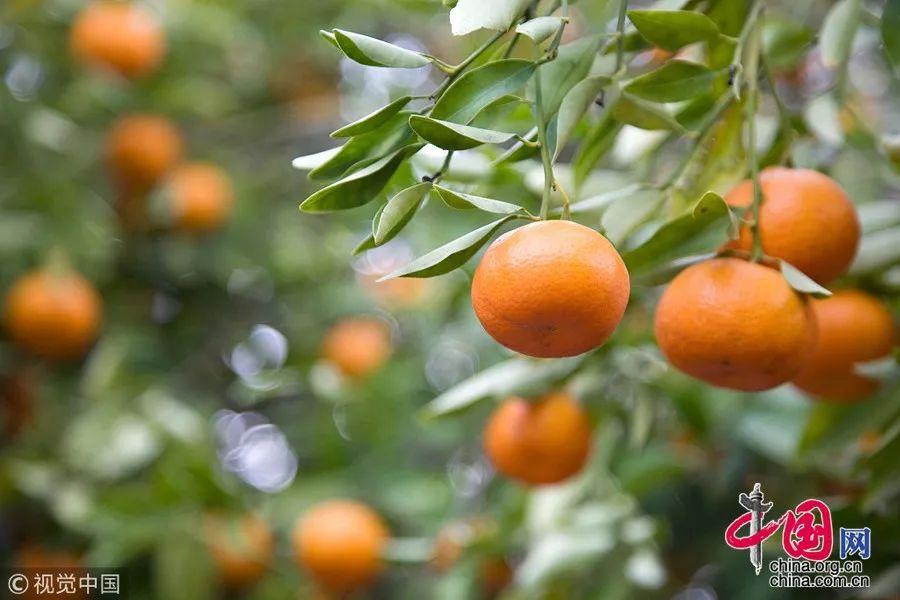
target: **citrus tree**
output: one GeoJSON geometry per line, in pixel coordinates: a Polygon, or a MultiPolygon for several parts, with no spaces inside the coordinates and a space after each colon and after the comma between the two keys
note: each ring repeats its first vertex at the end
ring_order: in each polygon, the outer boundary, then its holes
{"type": "MultiPolygon", "coordinates": [[[[722,540],[726,526],[742,511],[737,497],[760,481],[779,513],[809,497],[828,500],[836,526],[872,528],[871,598],[897,594],[898,395],[896,317],[900,295],[900,177],[897,164],[900,3],[713,1],[630,3],[626,0],[359,1],[334,3],[53,1],[0,6],[0,137],[0,272],[2,276],[0,527],[4,565],[14,568],[125,572],[128,598],[512,598],[785,597],[722,540]]],[[[766,559],[783,554],[775,538],[765,544],[766,559]]]]}

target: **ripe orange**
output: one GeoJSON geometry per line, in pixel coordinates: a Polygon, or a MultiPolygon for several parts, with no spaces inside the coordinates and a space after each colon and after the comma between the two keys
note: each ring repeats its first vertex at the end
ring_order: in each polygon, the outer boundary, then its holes
{"type": "MultiPolygon", "coordinates": [[[[854,258],[860,238],[860,226],[855,207],[837,183],[826,175],[812,170],[773,167],[763,170],[760,176],[763,198],[760,209],[759,226],[762,249],[766,254],[785,260],[822,284],[826,284],[844,273],[854,258]]],[[[747,180],[735,187],[725,198],[728,204],[738,207],[750,207],[753,197],[753,183],[747,180]]],[[[741,230],[739,239],[732,242],[729,246],[750,251],[753,242],[751,230],[745,226],[741,230]]]]}
{"type": "Polygon", "coordinates": [[[106,158],[108,166],[124,190],[131,192],[144,192],[155,186],[181,158],[183,150],[182,136],[176,126],[168,119],[162,116],[141,114],[127,116],[119,119],[110,129],[106,137],[106,158]]]}
{"type": "Polygon", "coordinates": [[[840,290],[829,298],[813,301],[811,305],[818,330],[818,339],[814,346],[809,360],[793,383],[807,393],[825,399],[847,402],[862,399],[878,390],[880,384],[877,380],[854,373],[854,364],[870,361],[888,356],[896,342],[895,328],[892,315],[888,308],[877,298],[858,290],[840,290]]]}
{"type": "Polygon", "coordinates": [[[168,183],[171,213],[174,224],[177,228],[193,233],[207,233],[220,228],[230,216],[234,199],[233,187],[229,176],[220,168],[212,164],[198,163],[190,163],[179,166],[172,174],[168,183]]]}
{"type": "Polygon", "coordinates": [[[789,381],[800,372],[815,339],[815,326],[807,302],[794,291],[779,272],[765,266],[734,258],[717,258],[691,266],[677,276],[663,294],[658,305],[655,320],[655,335],[660,348],[671,364],[687,374],[717,386],[747,391],[765,390],[789,381]]]}
{"type": "Polygon", "coordinates": [[[379,515],[366,505],[352,500],[332,500],[315,505],[297,522],[292,533],[292,542],[295,559],[298,564],[308,570],[314,579],[327,590],[340,593],[347,593],[372,583],[384,568],[381,554],[388,542],[389,532],[379,515]]]}
{"type": "Polygon", "coordinates": [[[208,549],[217,567],[223,583],[230,588],[239,588],[249,586],[262,578],[271,562],[275,551],[275,542],[273,534],[265,522],[259,517],[253,514],[247,514],[237,519],[214,513],[206,516],[204,523],[204,538],[208,549]]]}
{"type": "Polygon", "coordinates": [[[591,446],[591,425],[587,415],[576,399],[567,393],[561,391],[546,395],[533,403],[517,397],[506,399],[492,414],[485,428],[483,437],[485,452],[497,470],[507,476],[527,484],[537,485],[557,483],[568,478],[581,470],[588,458],[591,446]]]}
{"type": "Polygon", "coordinates": [[[6,327],[11,337],[19,346],[44,358],[54,360],[75,359],[84,355],[98,335],[101,323],[101,300],[91,283],[75,272],[53,272],[48,269],[29,273],[14,282],[7,295],[4,316],[6,327]]]}
{"type": "Polygon", "coordinates": [[[382,320],[372,317],[353,317],[340,320],[325,334],[322,345],[322,355],[346,376],[353,378],[363,378],[377,371],[391,354],[391,334],[388,325],[382,320]]]}
{"type": "Polygon", "coordinates": [[[166,49],[165,33],[157,19],[145,9],[133,4],[98,1],[88,5],[76,17],[71,30],[69,39],[70,49],[75,59],[83,63],[111,70],[129,78],[140,77],[156,69],[164,56],[166,49]]]}
{"type": "Polygon", "coordinates": [[[623,261],[613,246],[598,232],[570,221],[539,221],[516,229],[503,235],[491,244],[477,267],[472,285],[472,301],[475,312],[485,329],[496,341],[517,352],[536,357],[560,357],[577,355],[598,347],[608,339],[622,319],[630,293],[629,276],[623,261]]]}

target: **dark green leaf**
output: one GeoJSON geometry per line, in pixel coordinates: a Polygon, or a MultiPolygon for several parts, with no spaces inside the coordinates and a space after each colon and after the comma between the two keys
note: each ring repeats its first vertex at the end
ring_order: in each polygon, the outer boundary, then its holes
{"type": "Polygon", "coordinates": [[[637,278],[677,259],[716,250],[727,241],[729,228],[733,225],[734,218],[728,206],[720,196],[712,192],[707,192],[697,203],[691,212],[683,215],[665,224],[645,242],[636,248],[623,254],[623,259],[633,278],[637,278]]]}
{"type": "Polygon", "coordinates": [[[473,148],[483,144],[497,144],[505,142],[514,137],[513,133],[500,132],[466,125],[462,125],[418,115],[414,115],[409,118],[410,127],[423,139],[443,149],[450,150],[463,150],[473,148]]]}
{"type": "Polygon", "coordinates": [[[515,394],[539,394],[570,374],[583,362],[584,356],[552,360],[538,360],[526,358],[514,358],[488,368],[446,391],[436,398],[424,408],[425,417],[438,417],[462,410],[485,398],[492,397],[505,397],[515,394]]]}
{"type": "Polygon", "coordinates": [[[612,109],[612,115],[619,121],[642,129],[653,130],[671,130],[683,132],[684,128],[664,106],[647,102],[623,93],[612,109]]]}
{"type": "Polygon", "coordinates": [[[517,26],[515,31],[530,38],[536,44],[540,44],[555,34],[563,24],[563,20],[559,17],[547,16],[534,18],[517,26]]]}
{"type": "Polygon", "coordinates": [[[810,294],[820,298],[831,296],[831,292],[822,286],[798,269],[784,260],[779,260],[780,266],[783,275],[792,288],[802,293],[810,294]]]}
{"type": "Polygon", "coordinates": [[[339,138],[356,136],[370,131],[379,127],[388,121],[408,104],[413,99],[408,94],[397,99],[385,106],[361,118],[354,122],[344,126],[335,131],[330,134],[332,138],[339,138]]]}
{"type": "Polygon", "coordinates": [[[634,79],[624,87],[625,91],[634,96],[655,102],[674,102],[686,100],[708,92],[713,82],[719,75],[705,67],[696,63],[677,60],[672,60],[667,62],[660,68],[634,79]]]}
{"type": "Polygon", "coordinates": [[[414,135],[408,124],[410,113],[405,111],[396,114],[379,127],[366,133],[350,138],[333,157],[309,172],[309,178],[316,180],[333,179],[342,176],[354,165],[363,164],[382,157],[407,144],[414,135]]]}
{"type": "Polygon", "coordinates": [[[435,184],[434,190],[442,201],[448,206],[455,209],[465,210],[477,208],[483,211],[498,214],[512,214],[521,211],[522,207],[518,205],[455,191],[435,184]]]}
{"type": "Polygon", "coordinates": [[[700,12],[677,10],[630,10],[627,15],[644,38],[656,46],[671,51],[676,51],[682,47],[692,43],[714,39],[719,35],[718,27],[710,18],[700,12]]]}
{"type": "Polygon", "coordinates": [[[543,96],[544,114],[548,121],[556,114],[564,98],[574,86],[585,78],[589,73],[599,48],[601,40],[599,36],[590,36],[561,46],[556,59],[539,67],[541,71],[541,80],[543,96]]]}
{"type": "Polygon", "coordinates": [[[319,31],[320,36],[331,44],[339,50],[341,49],[336,39],[334,34],[330,31],[324,30],[319,31]]]}
{"type": "Polygon", "coordinates": [[[510,215],[477,229],[414,260],[397,270],[382,278],[382,280],[400,277],[431,277],[447,273],[465,264],[494,234],[501,226],[517,217],[510,215]]]}
{"type": "Polygon", "coordinates": [[[374,240],[376,245],[380,245],[396,236],[411,219],[420,205],[422,200],[431,188],[431,182],[424,182],[412,186],[401,191],[391,198],[384,207],[377,219],[377,225],[374,232],[374,240]]]}
{"type": "Polygon", "coordinates": [[[603,76],[593,76],[585,79],[574,86],[564,98],[560,107],[557,120],[557,131],[553,161],[555,162],[564,146],[569,140],[580,120],[597,98],[603,88],[610,84],[610,78],[603,76]]]}
{"type": "Polygon", "coordinates": [[[764,24],[763,35],[763,48],[767,64],[776,69],[787,69],[795,65],[808,49],[815,37],[813,32],[801,24],[790,20],[775,18],[767,18],[764,24]]]}
{"type": "Polygon", "coordinates": [[[364,205],[374,199],[404,160],[419,150],[424,144],[414,144],[400,149],[389,155],[314,193],[301,203],[300,209],[307,212],[324,212],[336,210],[342,210],[364,205]]]}
{"type": "Polygon", "coordinates": [[[333,29],[334,38],[338,46],[347,57],[363,65],[371,66],[401,68],[419,68],[430,64],[430,59],[417,52],[410,50],[364,35],[337,29],[333,29]]]}
{"type": "Polygon", "coordinates": [[[887,0],[882,15],[881,32],[886,54],[889,59],[895,68],[900,68],[900,0],[887,0]]]}
{"type": "Polygon", "coordinates": [[[601,224],[606,237],[615,245],[621,244],[629,234],[633,232],[636,227],[647,220],[659,206],[664,198],[659,190],[651,189],[638,189],[626,194],[620,191],[603,214],[601,224]]]}
{"type": "Polygon", "coordinates": [[[596,165],[607,153],[612,148],[616,138],[622,127],[622,123],[613,118],[611,108],[606,110],[603,116],[589,131],[580,145],[573,161],[573,166],[576,182],[580,185],[587,177],[596,165]]]}
{"type": "Polygon", "coordinates": [[[861,7],[860,0],[840,0],[831,7],[825,19],[820,34],[820,45],[822,61],[828,68],[834,68],[842,64],[848,59],[861,16],[861,7]]]}
{"type": "Polygon", "coordinates": [[[482,109],[499,98],[518,91],[531,76],[535,67],[534,62],[518,59],[507,59],[489,63],[465,73],[449,86],[428,115],[433,118],[458,123],[468,123],[482,109]]]}

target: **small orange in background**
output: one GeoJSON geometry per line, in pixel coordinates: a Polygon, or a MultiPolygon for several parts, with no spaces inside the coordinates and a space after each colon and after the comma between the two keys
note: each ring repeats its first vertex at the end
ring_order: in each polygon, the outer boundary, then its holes
{"type": "Polygon", "coordinates": [[[337,323],[325,334],[322,345],[322,356],[347,377],[356,378],[363,378],[376,372],[391,355],[391,334],[389,326],[381,319],[361,316],[343,319],[337,323]]]}
{"type": "Polygon", "coordinates": [[[694,265],[681,272],[664,292],[657,307],[654,330],[659,347],[670,363],[685,373],[716,386],[746,391],[766,390],[790,381],[798,374],[806,361],[815,339],[815,324],[806,300],[791,288],[779,271],[765,266],[735,258],[717,258],[694,265]]]}
{"type": "Polygon", "coordinates": [[[264,576],[271,563],[275,550],[275,542],[274,537],[266,522],[256,515],[248,514],[235,518],[216,513],[205,516],[203,532],[206,545],[217,567],[222,582],[229,588],[243,588],[254,584],[264,576]]]}
{"type": "Polygon", "coordinates": [[[101,324],[101,299],[92,284],[80,275],[71,271],[46,269],[31,272],[15,281],[7,294],[4,315],[5,326],[11,338],[22,348],[46,359],[55,360],[77,359],[86,354],[99,332],[101,324]]]}
{"type": "Polygon", "coordinates": [[[170,120],[162,116],[145,114],[135,114],[120,118],[109,130],[106,137],[106,161],[115,178],[125,191],[132,192],[145,192],[155,185],[181,160],[184,145],[180,131],[170,120]]]}
{"type": "Polygon", "coordinates": [[[526,484],[537,485],[558,483],[578,473],[586,463],[590,453],[592,429],[588,416],[577,400],[565,392],[554,392],[531,402],[515,397],[505,400],[491,415],[483,432],[484,449],[491,462],[500,473],[526,484]]]}
{"type": "Polygon", "coordinates": [[[220,228],[230,217],[234,201],[234,193],[231,180],[227,173],[217,166],[205,163],[186,163],[176,168],[168,180],[167,187],[170,212],[173,224],[178,229],[197,234],[208,233],[220,228]]]}
{"type": "Polygon", "coordinates": [[[611,243],[596,231],[570,221],[539,221],[507,232],[489,246],[476,270],[472,285],[472,302],[476,315],[487,332],[499,343],[516,352],[542,358],[573,356],[587,352],[603,344],[612,334],[623,317],[630,293],[629,275],[623,261],[611,243]]]}
{"type": "Polygon", "coordinates": [[[296,563],[308,571],[316,582],[328,591],[336,593],[348,593],[373,583],[384,569],[382,554],[388,543],[389,531],[380,516],[367,505],[351,500],[331,500],[316,505],[300,518],[292,531],[292,544],[296,563]]]}
{"type": "Polygon", "coordinates": [[[90,4],[77,15],[70,32],[69,43],[72,54],[76,60],[89,65],[108,69],[129,78],[137,78],[156,70],[166,52],[165,32],[153,14],[135,4],[98,1],[90,4]]]}
{"type": "Polygon", "coordinates": [[[848,402],[862,399],[876,392],[880,386],[880,381],[854,372],[854,365],[887,357],[896,343],[896,332],[893,317],[887,306],[877,298],[858,290],[840,290],[828,298],[812,301],[812,308],[818,331],[818,338],[813,348],[810,359],[793,383],[802,390],[821,399],[848,402]]]}
{"type": "MultiPolygon", "coordinates": [[[[763,199],[760,209],[759,228],[762,249],[767,255],[785,260],[824,286],[846,272],[855,257],[861,234],[860,224],[855,207],[839,185],[826,175],[812,170],[771,167],[762,171],[760,177],[763,199]]],[[[725,198],[728,204],[737,207],[749,207],[753,199],[752,181],[746,180],[733,189],[725,198]]],[[[729,245],[747,251],[751,250],[753,244],[752,231],[746,226],[741,229],[740,238],[729,245]]]]}

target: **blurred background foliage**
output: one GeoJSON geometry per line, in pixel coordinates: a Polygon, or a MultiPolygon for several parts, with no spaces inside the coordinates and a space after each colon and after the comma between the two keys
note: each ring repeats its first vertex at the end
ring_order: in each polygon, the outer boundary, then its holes
{"type": "MultiPolygon", "coordinates": [[[[421,409],[436,396],[510,356],[483,333],[468,304],[471,265],[435,280],[375,283],[381,274],[487,220],[483,216],[426,205],[414,226],[386,246],[352,258],[349,251],[367,235],[371,206],[327,216],[298,215],[297,203],[314,189],[289,159],[335,146],[327,133],[405,93],[429,93],[442,79],[438,71],[370,69],[345,60],[317,35],[320,28],[352,29],[457,62],[485,36],[450,37],[445,7],[435,0],[349,0],[330,2],[155,0],[144,4],[164,21],[169,50],[159,70],[134,82],[75,64],[67,51],[70,25],[84,3],[77,0],[6,0],[0,8],[0,276],[4,292],[22,273],[61,256],[95,285],[103,299],[103,334],[83,362],[42,363],[0,339],[4,433],[0,457],[0,548],[4,564],[15,564],[23,552],[66,553],[87,565],[126,568],[130,598],[203,599],[226,595],[204,542],[204,515],[258,513],[277,536],[276,556],[260,582],[228,597],[313,598],[311,580],[291,561],[290,528],[309,505],[335,496],[361,499],[382,513],[396,539],[389,549],[391,567],[369,593],[376,598],[477,598],[510,578],[499,558],[515,569],[515,580],[501,592],[510,598],[772,598],[805,596],[773,589],[753,574],[745,555],[724,545],[723,528],[738,514],[737,495],[759,480],[779,512],[813,495],[828,500],[837,525],[873,528],[870,598],[900,595],[900,390],[895,373],[877,396],[853,406],[818,405],[789,388],[745,395],[709,388],[667,368],[652,342],[651,315],[659,288],[639,286],[614,340],[595,354],[529,374],[513,363],[476,386],[475,394],[501,400],[508,393],[536,394],[564,381],[583,399],[596,425],[594,457],[585,473],[566,485],[530,491],[495,476],[481,453],[480,431],[492,402],[438,419],[422,418],[421,409]],[[132,112],[166,115],[182,130],[189,160],[212,161],[230,174],[237,198],[228,226],[210,235],[193,235],[166,227],[160,190],[152,192],[138,228],[120,219],[123,196],[104,167],[104,136],[115,119],[132,112]],[[375,374],[361,379],[344,377],[321,356],[322,336],[342,317],[372,315],[390,326],[391,357],[375,374]],[[454,522],[476,540],[440,569],[431,561],[432,539],[454,522]]],[[[900,176],[891,168],[882,134],[900,131],[898,84],[878,47],[877,29],[864,25],[854,41],[845,106],[828,94],[838,75],[824,67],[813,41],[827,2],[773,2],[766,40],[782,96],[802,134],[789,149],[778,149],[776,107],[765,105],[771,151],[789,151],[795,165],[826,169],[858,204],[866,235],[855,267],[846,281],[900,304],[900,176]]],[[[580,189],[581,199],[636,181],[658,178],[683,150],[664,135],[626,127],[580,189]]],[[[488,169],[475,158],[455,175],[472,186],[535,208],[538,202],[540,165],[534,160],[488,169]]],[[[741,176],[741,141],[722,136],[702,185],[723,192],[741,176]]],[[[575,3],[573,27],[579,31],[606,30],[616,8],[601,0],[575,3]]],[[[709,11],[724,31],[735,35],[744,0],[713,0],[709,11]]],[[[421,158],[423,173],[440,166],[441,153],[421,158]]],[[[637,68],[656,60],[648,50],[634,58],[637,68]]],[[[866,2],[864,23],[881,7],[866,2]]],[[[765,547],[769,557],[781,552],[775,539],[765,547]]],[[[804,597],[839,597],[817,589],[804,597]]],[[[582,222],[599,227],[599,217],[588,215],[582,222]]]]}

